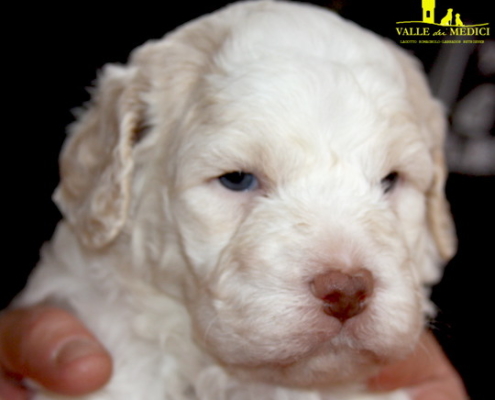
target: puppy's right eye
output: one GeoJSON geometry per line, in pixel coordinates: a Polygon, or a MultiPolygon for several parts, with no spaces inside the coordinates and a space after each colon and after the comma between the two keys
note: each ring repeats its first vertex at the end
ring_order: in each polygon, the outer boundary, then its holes
{"type": "Polygon", "coordinates": [[[226,188],[233,191],[250,191],[256,189],[258,185],[258,180],[253,174],[240,171],[238,172],[231,172],[223,175],[218,178],[221,184],[226,188]]]}

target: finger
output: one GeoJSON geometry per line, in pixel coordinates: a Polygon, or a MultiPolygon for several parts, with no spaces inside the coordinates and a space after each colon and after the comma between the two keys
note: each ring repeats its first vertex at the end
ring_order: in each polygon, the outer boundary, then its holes
{"type": "Polygon", "coordinates": [[[111,376],[112,366],[109,354],[76,318],[67,312],[53,307],[35,307],[27,309],[21,309],[5,312],[0,318],[0,364],[5,371],[27,377],[32,379],[51,391],[67,395],[80,395],[96,390],[106,383],[111,376]]]}
{"type": "Polygon", "coordinates": [[[372,378],[368,383],[371,390],[380,391],[388,391],[400,388],[408,388],[414,400],[465,400],[467,397],[463,384],[459,376],[447,358],[436,340],[431,333],[427,332],[422,336],[417,348],[407,359],[389,366],[383,369],[378,376],[372,378]]]}

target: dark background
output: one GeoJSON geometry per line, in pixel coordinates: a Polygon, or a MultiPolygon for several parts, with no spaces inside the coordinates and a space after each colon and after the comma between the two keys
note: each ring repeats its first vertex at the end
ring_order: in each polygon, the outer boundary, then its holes
{"type": "MultiPolygon", "coordinates": [[[[42,3],[34,6],[18,6],[6,10],[2,20],[13,23],[3,39],[3,96],[8,108],[4,109],[3,123],[5,179],[3,193],[7,200],[4,250],[8,253],[0,271],[0,310],[21,289],[30,270],[37,263],[39,246],[49,239],[60,216],[50,198],[58,180],[57,157],[65,135],[65,126],[73,120],[71,110],[89,99],[86,89],[96,77],[96,70],[108,62],[125,62],[130,51],[150,38],[158,38],[171,29],[200,15],[212,11],[227,3],[210,1],[195,3],[161,4],[142,1],[129,6],[117,3],[104,5],[86,2],[54,6],[42,3]]],[[[493,350],[493,330],[492,326],[494,247],[494,176],[490,166],[484,169],[461,168],[454,162],[447,189],[459,236],[459,253],[446,268],[444,280],[434,289],[433,297],[439,309],[438,317],[431,325],[452,361],[463,377],[473,400],[485,400],[490,398],[493,350]]],[[[314,2],[337,9],[346,17],[396,41],[395,21],[421,20],[420,0],[373,2],[369,1],[343,0],[314,2]]],[[[437,1],[437,9],[451,7],[462,11],[463,21],[488,22],[495,28],[486,1],[437,1]]],[[[476,66],[476,47],[459,83],[458,100],[482,83],[493,83],[493,75],[480,74],[476,66]]],[[[412,45],[407,48],[421,58],[427,72],[432,69],[441,45],[412,45]]],[[[493,140],[493,128],[488,134],[493,140]]],[[[437,20],[443,16],[439,10],[437,20]]]]}

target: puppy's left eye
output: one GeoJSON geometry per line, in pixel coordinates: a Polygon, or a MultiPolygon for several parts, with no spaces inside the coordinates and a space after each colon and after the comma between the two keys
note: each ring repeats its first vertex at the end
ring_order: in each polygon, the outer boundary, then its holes
{"type": "Polygon", "coordinates": [[[238,172],[231,172],[223,175],[218,178],[221,184],[226,188],[233,191],[248,191],[256,189],[258,185],[258,180],[253,174],[240,171],[238,172]]]}
{"type": "Polygon", "coordinates": [[[396,186],[399,179],[399,175],[397,172],[393,171],[383,178],[381,181],[382,188],[384,193],[388,193],[393,190],[396,186]]]}

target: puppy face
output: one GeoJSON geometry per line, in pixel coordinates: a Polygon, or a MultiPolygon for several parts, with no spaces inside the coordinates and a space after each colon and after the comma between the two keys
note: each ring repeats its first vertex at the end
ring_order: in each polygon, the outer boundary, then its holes
{"type": "MultiPolygon", "coordinates": [[[[118,97],[119,110],[113,118],[116,135],[104,166],[93,167],[107,184],[98,201],[105,212],[88,220],[87,201],[93,201],[98,189],[74,211],[70,204],[71,178],[66,178],[56,196],[88,246],[107,245],[118,235],[120,241],[130,240],[135,264],[148,271],[139,273],[143,280],[148,278],[164,293],[180,297],[188,308],[198,343],[218,361],[237,373],[294,386],[353,380],[377,366],[404,355],[414,347],[430,308],[423,286],[437,280],[439,260],[450,257],[453,246],[448,214],[441,191],[444,179],[441,150],[443,124],[438,105],[431,99],[421,75],[406,55],[377,38],[327,12],[310,7],[283,3],[239,4],[181,30],[162,42],[152,43],[135,53],[130,68],[108,70],[101,86],[100,110],[107,96],[118,97]],[[132,148],[127,147],[143,119],[150,128],[143,140],[132,148]],[[292,29],[296,22],[303,21],[305,30],[292,29]]],[[[92,109],[76,130],[74,140],[85,135],[110,114],[92,109]]],[[[68,144],[66,160],[82,159],[82,151],[68,144]]]]}
{"type": "Polygon", "coordinates": [[[338,380],[355,374],[362,365],[387,360],[410,349],[422,327],[425,307],[420,272],[430,240],[426,226],[425,194],[433,181],[433,163],[426,144],[417,132],[420,128],[414,116],[392,103],[388,109],[376,104],[353,79],[352,73],[328,63],[280,62],[269,58],[244,67],[224,88],[218,85],[226,77],[212,77],[201,89],[209,106],[207,120],[203,119],[204,103],[197,106],[199,121],[194,121],[176,146],[179,157],[175,177],[176,187],[171,194],[171,213],[175,215],[184,257],[190,269],[186,292],[188,305],[200,337],[223,361],[236,366],[290,370],[298,370],[289,379],[307,379],[306,375],[330,374],[338,380]],[[322,299],[314,294],[315,279],[332,271],[353,275],[363,269],[371,273],[372,286],[363,312],[343,322],[324,312],[322,299]]]}

